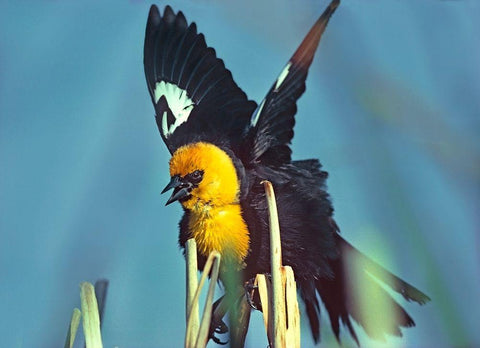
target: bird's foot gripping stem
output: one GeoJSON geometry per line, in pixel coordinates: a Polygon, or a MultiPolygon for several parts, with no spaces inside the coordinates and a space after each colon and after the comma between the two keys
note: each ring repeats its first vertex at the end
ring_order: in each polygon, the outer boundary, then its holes
{"type": "Polygon", "coordinates": [[[262,308],[258,292],[259,291],[255,291],[259,288],[258,287],[255,283],[255,278],[250,279],[244,283],[245,296],[247,301],[249,305],[252,309],[262,311],[262,308]]]}

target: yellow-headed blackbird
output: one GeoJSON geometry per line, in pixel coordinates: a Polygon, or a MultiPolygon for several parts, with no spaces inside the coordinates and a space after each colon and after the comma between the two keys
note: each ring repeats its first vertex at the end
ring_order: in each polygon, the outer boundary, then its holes
{"type": "Polygon", "coordinates": [[[334,0],[315,23],[260,104],[250,101],[234,81],[230,72],[212,48],[207,46],[203,34],[197,32],[196,23],[188,24],[182,12],[175,14],[168,5],[161,16],[155,4],[151,7],[146,28],[144,51],[144,65],[147,84],[155,110],[158,129],[171,154],[170,167],[171,181],[163,191],[174,190],[166,204],[179,201],[185,211],[180,223],[179,244],[183,248],[188,239],[193,237],[197,241],[200,270],[211,250],[219,251],[227,265],[240,273],[245,282],[259,273],[270,273],[268,213],[262,180],[271,180],[276,193],[282,242],[283,262],[293,268],[301,297],[304,301],[314,339],[318,341],[320,333],[319,322],[320,309],[318,294],[328,311],[332,328],[338,340],[341,322],[358,343],[351,319],[357,321],[371,337],[380,338],[386,334],[401,335],[400,327],[414,326],[412,318],[374,279],[379,280],[408,300],[424,303],[429,300],[427,296],[368,258],[343,239],[333,218],[333,210],[326,187],[327,174],[316,159],[295,161],[291,159],[290,143],[293,136],[297,100],[303,94],[308,70],[321,37],[330,18],[340,1],[334,0]],[[358,305],[361,294],[348,282],[355,269],[355,278],[361,277],[373,287],[378,301],[392,309],[394,318],[377,320],[375,327],[367,325],[369,315],[381,316],[387,314],[371,308],[365,314],[358,305]],[[358,263],[363,265],[363,269],[354,268],[358,263]]]}

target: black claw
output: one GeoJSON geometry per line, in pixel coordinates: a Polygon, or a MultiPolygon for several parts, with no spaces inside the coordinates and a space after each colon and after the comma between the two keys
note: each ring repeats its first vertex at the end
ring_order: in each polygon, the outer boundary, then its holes
{"type": "Polygon", "coordinates": [[[220,338],[216,337],[216,334],[224,334],[228,332],[229,331],[228,327],[223,321],[223,320],[216,321],[212,319],[211,325],[210,328],[209,338],[216,343],[220,345],[226,345],[228,342],[228,340],[224,341],[223,342],[220,338]]]}
{"type": "Polygon", "coordinates": [[[219,334],[223,334],[228,332],[229,330],[226,324],[222,321],[220,323],[216,323],[215,327],[214,328],[214,332],[219,334]]]}
{"type": "Polygon", "coordinates": [[[245,281],[244,287],[245,291],[245,295],[247,302],[252,309],[261,311],[262,309],[261,308],[260,301],[255,301],[254,296],[255,298],[255,295],[254,290],[258,289],[258,286],[254,285],[254,278],[249,279],[246,283],[245,281]]]}
{"type": "Polygon", "coordinates": [[[210,336],[210,337],[214,343],[215,342],[217,344],[221,345],[225,345],[229,342],[228,340],[224,342],[222,341],[218,338],[213,335],[210,336]]]}
{"type": "Polygon", "coordinates": [[[255,304],[253,300],[252,296],[250,292],[246,291],[245,295],[246,297],[247,302],[251,308],[255,310],[259,310],[255,304]]]}

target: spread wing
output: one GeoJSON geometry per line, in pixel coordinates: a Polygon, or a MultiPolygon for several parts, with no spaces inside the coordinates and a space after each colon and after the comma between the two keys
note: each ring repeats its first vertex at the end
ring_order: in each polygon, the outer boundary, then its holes
{"type": "Polygon", "coordinates": [[[313,26],[301,44],[286,65],[264,99],[258,106],[251,117],[249,131],[247,136],[248,154],[245,154],[248,163],[261,163],[273,165],[278,165],[290,162],[291,158],[291,150],[289,145],[293,136],[294,116],[297,110],[296,102],[305,90],[305,81],[316,50],[322,35],[330,18],[339,4],[339,0],[333,0],[313,26]]]}
{"type": "Polygon", "coordinates": [[[217,57],[214,49],[206,46],[204,35],[198,33],[195,23],[188,25],[182,12],[175,14],[169,6],[166,6],[162,17],[156,5],[151,5],[146,30],[144,49],[144,66],[146,79],[150,95],[155,108],[157,126],[171,154],[180,146],[193,140],[208,140],[208,137],[214,138],[220,136],[227,137],[242,134],[247,126],[251,115],[256,106],[254,102],[248,100],[245,94],[235,83],[229,70],[225,68],[223,61],[217,57]]]}

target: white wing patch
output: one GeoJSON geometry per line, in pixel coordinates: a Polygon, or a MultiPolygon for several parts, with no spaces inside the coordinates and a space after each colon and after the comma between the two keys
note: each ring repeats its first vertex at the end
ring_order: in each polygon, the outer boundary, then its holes
{"type": "Polygon", "coordinates": [[[275,88],[274,92],[278,91],[279,88],[284,81],[287,76],[288,76],[290,67],[292,66],[291,62],[288,62],[287,64],[280,74],[276,81],[275,88]]]}
{"type": "Polygon", "coordinates": [[[251,120],[251,127],[255,127],[258,121],[263,108],[265,103],[265,99],[263,99],[261,103],[256,109],[253,114],[251,120]]]}
{"type": "Polygon", "coordinates": [[[162,116],[162,130],[165,137],[167,137],[172,134],[178,126],[187,121],[190,114],[194,106],[194,102],[187,96],[187,92],[176,85],[165,81],[156,82],[154,93],[155,104],[160,100],[161,96],[165,96],[169,107],[175,118],[175,122],[169,126],[167,119],[167,112],[165,111],[162,116]]]}
{"type": "MultiPolygon", "coordinates": [[[[277,92],[281,85],[284,81],[287,76],[288,76],[290,67],[292,66],[292,63],[289,61],[281,72],[275,83],[274,92],[277,92]]],[[[262,111],[265,103],[265,98],[257,108],[252,115],[251,122],[250,121],[251,127],[255,127],[258,121],[262,111]]]]}

